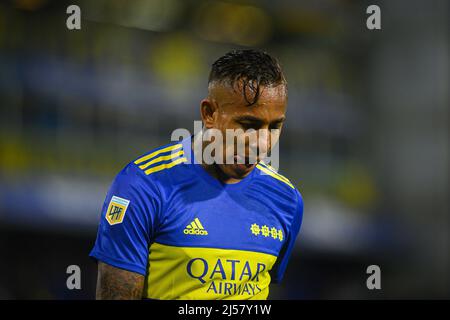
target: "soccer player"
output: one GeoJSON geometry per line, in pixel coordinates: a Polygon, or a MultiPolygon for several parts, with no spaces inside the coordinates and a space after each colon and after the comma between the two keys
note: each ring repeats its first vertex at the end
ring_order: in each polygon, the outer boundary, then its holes
{"type": "MultiPolygon", "coordinates": [[[[197,155],[193,151],[195,136],[150,151],[131,162],[117,175],[105,199],[95,245],[90,255],[98,261],[98,278],[96,298],[104,299],[268,299],[270,282],[278,282],[282,279],[302,221],[303,209],[302,197],[292,183],[260,158],[254,163],[249,162],[249,144],[245,148],[245,156],[236,154],[231,164],[221,160],[208,165],[203,159],[194,159],[197,155]]],[[[267,53],[254,50],[239,50],[227,53],[214,63],[209,78],[208,97],[201,101],[200,109],[204,130],[218,129],[225,136],[226,129],[259,130],[282,129],[287,105],[287,84],[279,63],[267,53]]],[[[278,140],[258,140],[258,148],[270,150],[278,140]]],[[[201,142],[203,150],[212,142],[201,142]]]]}

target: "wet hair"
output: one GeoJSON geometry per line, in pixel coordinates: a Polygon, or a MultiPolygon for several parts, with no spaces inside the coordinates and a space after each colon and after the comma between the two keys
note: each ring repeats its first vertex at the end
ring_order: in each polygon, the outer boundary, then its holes
{"type": "Polygon", "coordinates": [[[217,59],[212,65],[209,77],[208,84],[215,82],[227,83],[234,88],[237,83],[242,82],[242,93],[249,107],[256,103],[260,95],[260,86],[270,86],[275,87],[283,84],[287,88],[287,83],[280,65],[277,59],[265,52],[251,49],[247,50],[234,50],[227,53],[223,56],[217,59]]]}

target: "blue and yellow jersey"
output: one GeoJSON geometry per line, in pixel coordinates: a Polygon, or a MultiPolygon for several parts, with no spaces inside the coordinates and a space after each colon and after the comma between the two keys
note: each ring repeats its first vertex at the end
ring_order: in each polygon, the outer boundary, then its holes
{"type": "Polygon", "coordinates": [[[96,259],[113,266],[141,274],[145,276],[144,298],[159,299],[267,299],[269,292],[269,283],[281,281],[301,224],[303,212],[303,203],[301,195],[289,180],[261,161],[252,172],[237,184],[224,184],[207,173],[200,164],[194,162],[190,138],[154,150],[138,158],[129,164],[118,174],[111,187],[104,202],[96,243],[90,255],[96,259]]]}

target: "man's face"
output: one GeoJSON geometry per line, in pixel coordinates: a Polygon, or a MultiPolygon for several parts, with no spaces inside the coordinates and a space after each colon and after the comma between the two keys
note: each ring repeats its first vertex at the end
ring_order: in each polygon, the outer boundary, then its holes
{"type": "MultiPolygon", "coordinates": [[[[234,88],[229,85],[220,83],[212,83],[209,88],[209,96],[201,102],[202,119],[206,129],[216,129],[220,131],[224,139],[222,153],[219,157],[224,160],[218,166],[226,176],[236,179],[241,179],[250,173],[256,165],[255,161],[261,160],[261,154],[268,154],[273,146],[277,143],[285,118],[287,100],[285,84],[273,87],[265,86],[260,86],[260,95],[256,103],[249,106],[242,93],[242,84],[237,84],[234,88]],[[244,138],[239,132],[248,132],[253,129],[257,131],[253,134],[257,139],[244,138]],[[237,139],[226,139],[228,130],[237,130],[237,139]],[[244,143],[241,153],[237,147],[238,140],[244,143]],[[271,134],[271,130],[279,130],[277,134],[271,134]],[[232,164],[229,160],[231,154],[232,164]],[[228,154],[228,162],[226,158],[228,154]]],[[[249,100],[252,100],[253,93],[249,92],[249,100]]]]}

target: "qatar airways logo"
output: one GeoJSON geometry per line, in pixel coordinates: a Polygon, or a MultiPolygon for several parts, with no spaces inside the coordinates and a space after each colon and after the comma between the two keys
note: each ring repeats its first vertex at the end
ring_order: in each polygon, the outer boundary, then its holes
{"type": "Polygon", "coordinates": [[[186,268],[188,275],[192,278],[197,280],[203,284],[207,284],[206,293],[229,295],[255,295],[261,292],[264,288],[259,287],[260,276],[264,277],[268,270],[266,264],[262,263],[252,263],[235,259],[223,259],[219,258],[212,262],[200,257],[191,259],[187,264],[186,268]]]}
{"type": "MultiPolygon", "coordinates": [[[[260,130],[249,129],[245,131],[242,129],[226,129],[224,133],[220,130],[216,129],[204,129],[201,121],[194,121],[194,137],[193,146],[195,161],[196,163],[213,164],[236,164],[245,165],[249,167],[263,160],[267,163],[270,163],[272,168],[278,171],[279,165],[279,146],[278,142],[280,135],[280,129],[258,129],[260,130]]],[[[173,131],[171,137],[171,141],[180,141],[180,139],[187,139],[192,136],[188,129],[180,128],[173,131]]]]}

